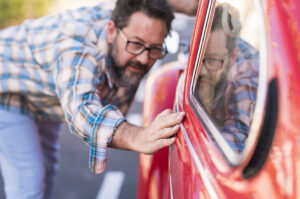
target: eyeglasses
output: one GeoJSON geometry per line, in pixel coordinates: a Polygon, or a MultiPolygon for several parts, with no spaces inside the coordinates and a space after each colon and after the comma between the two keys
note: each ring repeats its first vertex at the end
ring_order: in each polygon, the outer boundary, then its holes
{"type": "Polygon", "coordinates": [[[122,38],[127,42],[126,47],[126,51],[134,55],[139,55],[143,53],[146,49],[149,53],[148,56],[153,59],[161,59],[168,53],[167,49],[163,46],[162,48],[156,47],[147,47],[143,44],[138,42],[128,40],[124,34],[120,29],[118,29],[122,38]]]}
{"type": "Polygon", "coordinates": [[[204,58],[203,60],[203,64],[205,65],[207,69],[215,71],[218,70],[220,70],[223,66],[225,59],[208,58],[207,58],[204,58]]]}

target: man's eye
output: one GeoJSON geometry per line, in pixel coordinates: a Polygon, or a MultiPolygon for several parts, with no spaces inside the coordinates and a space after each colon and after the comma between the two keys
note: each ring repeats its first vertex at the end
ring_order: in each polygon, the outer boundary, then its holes
{"type": "Polygon", "coordinates": [[[162,48],[158,47],[151,47],[151,50],[158,51],[162,51],[162,48]]]}
{"type": "Polygon", "coordinates": [[[144,45],[142,43],[138,42],[133,42],[133,41],[129,43],[132,45],[139,46],[140,47],[144,47],[144,45]]]}

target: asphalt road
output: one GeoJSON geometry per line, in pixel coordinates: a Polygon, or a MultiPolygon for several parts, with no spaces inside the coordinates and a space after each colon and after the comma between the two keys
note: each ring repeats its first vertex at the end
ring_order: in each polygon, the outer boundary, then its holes
{"type": "MultiPolygon", "coordinates": [[[[113,149],[109,149],[109,157],[106,169],[104,173],[99,175],[95,175],[89,171],[88,166],[89,147],[75,136],[71,134],[67,128],[64,128],[61,141],[62,148],[61,149],[61,162],[60,170],[57,181],[57,185],[54,199],[103,199],[109,197],[101,197],[101,190],[103,196],[103,191],[112,198],[127,199],[135,198],[137,173],[138,158],[138,154],[133,152],[113,149]],[[123,180],[116,178],[111,185],[110,183],[109,189],[105,188],[104,184],[107,183],[107,176],[118,173],[123,175],[123,180]],[[120,190],[116,189],[116,184],[119,184],[120,190]]],[[[131,113],[137,109],[139,109],[140,103],[136,103],[133,107],[131,113]]]]}
{"type": "MultiPolygon", "coordinates": [[[[136,198],[137,177],[138,165],[138,153],[113,149],[109,149],[109,158],[105,172],[99,175],[95,175],[89,171],[88,166],[89,147],[76,136],[70,133],[65,124],[63,128],[60,141],[61,145],[60,160],[60,167],[55,190],[54,199],[132,199],[136,198]]],[[[130,122],[140,125],[142,122],[141,114],[142,110],[143,92],[143,84],[142,84],[135,98],[135,101],[130,109],[127,117],[130,122]]],[[[187,18],[184,16],[179,15],[179,16],[173,26],[173,29],[179,32],[181,40],[188,41],[191,36],[193,23],[192,18],[187,18]]],[[[173,60],[176,59],[176,55],[169,55],[163,60],[155,66],[157,67],[160,65],[173,60]]],[[[3,187],[3,183],[0,177],[0,199],[4,198],[3,187]]]]}

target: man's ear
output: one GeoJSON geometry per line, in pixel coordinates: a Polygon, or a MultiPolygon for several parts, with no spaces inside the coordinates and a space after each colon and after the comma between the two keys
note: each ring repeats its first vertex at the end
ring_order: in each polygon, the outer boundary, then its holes
{"type": "Polygon", "coordinates": [[[111,19],[108,23],[106,33],[106,39],[109,44],[112,44],[117,34],[117,27],[116,27],[114,22],[111,19]]]}

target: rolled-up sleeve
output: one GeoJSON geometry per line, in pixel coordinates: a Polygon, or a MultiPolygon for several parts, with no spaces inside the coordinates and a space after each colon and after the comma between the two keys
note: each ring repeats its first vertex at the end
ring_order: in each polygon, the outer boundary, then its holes
{"type": "Polygon", "coordinates": [[[56,91],[61,103],[65,116],[65,118],[71,130],[88,143],[90,147],[89,168],[95,173],[100,173],[104,171],[106,165],[108,148],[108,144],[112,137],[116,129],[125,119],[121,112],[113,105],[108,105],[104,106],[101,102],[96,87],[100,80],[98,78],[101,73],[101,68],[95,58],[95,57],[84,51],[75,50],[64,54],[60,59],[55,75],[56,91]]]}

